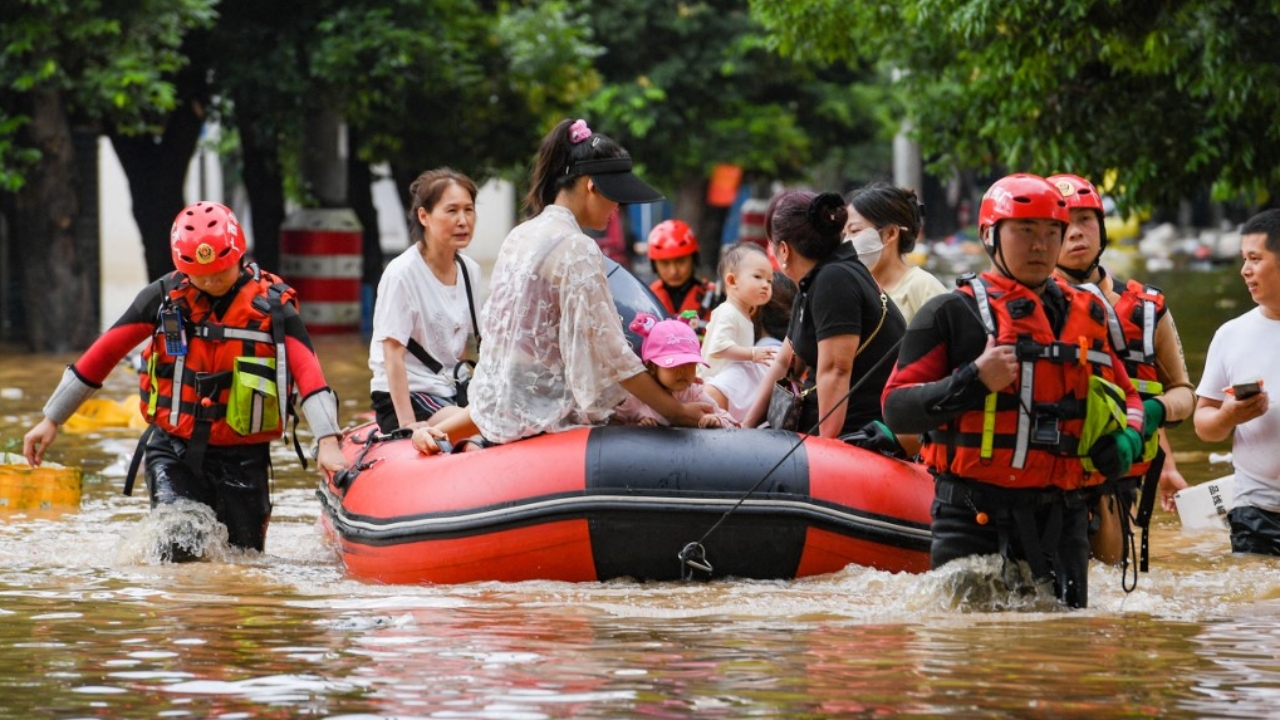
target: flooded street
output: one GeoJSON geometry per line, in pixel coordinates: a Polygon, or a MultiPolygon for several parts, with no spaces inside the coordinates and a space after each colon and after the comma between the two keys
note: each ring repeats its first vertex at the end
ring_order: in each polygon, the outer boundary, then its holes
{"type": "MultiPolygon", "coordinates": [[[[1070,613],[1040,601],[1013,597],[988,581],[992,565],[979,559],[921,575],[891,574],[857,567],[801,581],[689,583],[481,583],[458,586],[382,586],[349,580],[318,527],[317,480],[282,442],[275,445],[275,510],[265,553],[176,566],[156,564],[149,553],[160,528],[140,488],[131,499],[119,493],[138,432],[116,429],[85,435],[61,434],[48,458],[85,469],[84,497],[80,509],[0,513],[0,718],[225,718],[876,717],[1273,717],[1280,698],[1280,559],[1231,556],[1225,531],[1185,533],[1174,516],[1156,511],[1149,572],[1125,595],[1118,569],[1093,563],[1089,609],[1070,613]]],[[[1166,290],[1196,380],[1214,327],[1251,307],[1235,266],[1145,277],[1166,290]]],[[[7,354],[0,361],[0,450],[16,451],[70,357],[7,354]]],[[[316,350],[343,403],[342,420],[351,422],[368,407],[367,349],[358,338],[321,337],[316,350]]],[[[1188,421],[1171,434],[1180,470],[1193,484],[1228,474],[1231,466],[1210,460],[1230,447],[1199,443],[1188,421]]],[[[128,367],[114,372],[99,396],[122,400],[137,389],[128,367]]]]}

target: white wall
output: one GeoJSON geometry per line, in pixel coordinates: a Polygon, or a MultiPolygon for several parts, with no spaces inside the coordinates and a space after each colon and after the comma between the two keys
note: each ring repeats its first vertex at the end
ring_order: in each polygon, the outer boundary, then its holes
{"type": "MultiPolygon", "coordinates": [[[[99,138],[100,257],[102,278],[101,301],[101,329],[105,330],[120,316],[147,281],[141,237],[133,218],[128,181],[108,139],[99,138]]],[[[480,294],[486,296],[489,273],[501,242],[514,224],[515,188],[505,181],[490,181],[481,187],[477,202],[477,229],[468,253],[482,264],[485,273],[480,294]]],[[[250,211],[243,188],[237,188],[234,198],[223,198],[222,167],[215,153],[202,143],[188,170],[184,193],[188,202],[205,199],[229,205],[238,214],[253,246],[250,211]]],[[[408,235],[403,204],[386,168],[374,168],[373,196],[384,253],[397,253],[408,246],[408,235]]],[[[217,126],[206,126],[206,141],[212,146],[217,126]]]]}
{"type": "Polygon", "coordinates": [[[101,297],[101,330],[109,328],[124,311],[139,291],[147,282],[144,254],[140,234],[132,215],[132,206],[128,183],[108,138],[99,138],[99,178],[101,297]]]}

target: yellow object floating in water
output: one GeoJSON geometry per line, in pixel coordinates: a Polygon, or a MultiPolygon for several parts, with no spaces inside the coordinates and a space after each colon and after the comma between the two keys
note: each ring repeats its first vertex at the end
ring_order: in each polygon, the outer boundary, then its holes
{"type": "Polygon", "coordinates": [[[0,453],[0,510],[22,510],[45,509],[60,507],[79,507],[82,495],[82,472],[80,468],[62,466],[48,461],[37,467],[32,467],[21,454],[0,453]]]}
{"type": "Polygon", "coordinates": [[[79,409],[62,426],[62,430],[75,434],[89,433],[111,428],[121,428],[142,429],[146,427],[146,422],[141,413],[139,396],[135,395],[123,401],[117,401],[105,398],[91,398],[83,402],[79,409]]]}

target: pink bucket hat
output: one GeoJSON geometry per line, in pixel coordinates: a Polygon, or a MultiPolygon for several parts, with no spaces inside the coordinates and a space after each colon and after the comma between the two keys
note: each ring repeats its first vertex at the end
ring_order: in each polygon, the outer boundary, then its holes
{"type": "Polygon", "coordinates": [[[708,364],[702,355],[699,341],[693,329],[685,322],[673,319],[660,321],[653,315],[646,313],[638,313],[630,325],[630,329],[645,338],[640,352],[642,360],[667,368],[690,363],[708,364]]]}

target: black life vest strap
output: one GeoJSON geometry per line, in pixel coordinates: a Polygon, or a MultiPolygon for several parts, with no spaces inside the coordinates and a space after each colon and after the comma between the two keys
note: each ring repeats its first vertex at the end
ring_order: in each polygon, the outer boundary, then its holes
{"type": "MultiPolygon", "coordinates": [[[[460,257],[455,254],[455,259],[464,283],[473,330],[479,349],[481,338],[473,294],[468,272],[460,257]]],[[[426,367],[432,374],[439,374],[443,368],[443,364],[437,360],[415,339],[411,337],[405,345],[407,351],[426,367]]]]}
{"type": "Polygon", "coordinates": [[[286,285],[278,283],[269,287],[268,298],[270,309],[272,339],[276,349],[276,361],[275,378],[282,427],[288,426],[288,418],[292,417],[292,426],[289,432],[295,452],[304,470],[310,467],[297,435],[299,419],[293,404],[291,382],[288,372],[288,360],[285,342],[285,329],[284,306],[282,299],[283,293],[290,288],[286,285]]]}
{"type": "Polygon", "coordinates": [[[1159,479],[1162,473],[1166,457],[1164,449],[1160,447],[1151,462],[1143,479],[1140,498],[1135,523],[1142,528],[1141,551],[1139,561],[1140,572],[1148,572],[1149,566],[1149,528],[1158,489],[1159,479]]]}
{"type": "MultiPolygon", "coordinates": [[[[965,433],[948,430],[937,430],[930,433],[930,442],[944,442],[952,449],[963,447],[979,448],[983,447],[983,433],[965,433]]],[[[1038,450],[1048,452],[1060,457],[1078,457],[1078,439],[1062,434],[1057,441],[1051,445],[1040,444],[1029,438],[1028,444],[1038,450]]],[[[991,447],[995,449],[1014,450],[1017,446],[1017,435],[997,433],[991,439],[991,447]]]]}
{"type": "Polygon", "coordinates": [[[141,461],[145,453],[145,449],[151,437],[156,431],[156,426],[149,423],[147,427],[140,436],[128,469],[124,486],[122,491],[124,495],[131,496],[141,461]]]}

